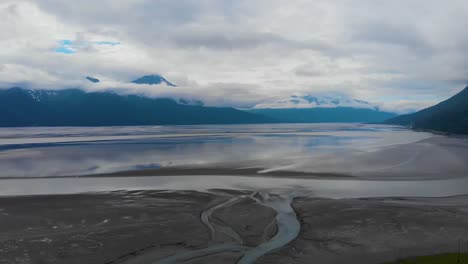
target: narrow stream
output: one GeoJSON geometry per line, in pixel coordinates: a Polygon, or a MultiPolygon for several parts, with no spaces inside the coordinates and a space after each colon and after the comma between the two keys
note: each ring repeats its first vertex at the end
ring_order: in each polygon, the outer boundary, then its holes
{"type": "Polygon", "coordinates": [[[244,254],[237,263],[240,264],[252,264],[258,259],[267,254],[284,246],[296,238],[300,230],[300,223],[291,205],[292,200],[294,196],[271,195],[267,193],[254,192],[250,195],[243,195],[232,198],[226,201],[211,207],[201,213],[201,220],[207,227],[210,233],[211,243],[215,243],[217,227],[221,230],[229,230],[232,232],[224,232],[230,237],[237,241],[237,243],[214,244],[206,248],[178,253],[164,259],[155,262],[155,264],[176,264],[196,258],[227,252],[241,252],[244,254]],[[213,212],[221,208],[229,206],[237,202],[243,198],[250,198],[262,205],[272,208],[277,212],[276,221],[278,231],[274,237],[269,240],[254,247],[247,247],[242,245],[242,240],[238,234],[233,231],[231,227],[217,226],[211,222],[211,216],[213,212]]]}
{"type": "Polygon", "coordinates": [[[273,197],[267,196],[265,200],[261,203],[276,210],[277,213],[276,220],[278,228],[277,234],[271,239],[246,252],[242,258],[238,262],[238,264],[249,264],[253,263],[258,259],[266,254],[284,246],[296,238],[299,233],[301,227],[296,214],[291,205],[293,197],[273,197]]]}

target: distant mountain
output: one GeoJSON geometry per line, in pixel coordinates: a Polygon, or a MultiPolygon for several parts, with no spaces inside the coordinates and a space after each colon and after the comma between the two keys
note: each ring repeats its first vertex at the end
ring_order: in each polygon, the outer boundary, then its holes
{"type": "Polygon", "coordinates": [[[147,75],[132,81],[132,83],[139,84],[157,85],[161,84],[165,84],[172,87],[176,87],[176,85],[170,82],[160,75],[155,74],[153,75],[147,75]]]}
{"type": "Polygon", "coordinates": [[[330,107],[326,108],[316,107],[314,108],[297,108],[275,109],[255,109],[248,111],[251,113],[258,114],[276,119],[282,122],[291,123],[326,123],[349,122],[381,122],[397,115],[393,113],[384,112],[372,109],[347,107],[330,107]]]}
{"type": "Polygon", "coordinates": [[[459,93],[449,99],[438,104],[415,113],[396,117],[386,121],[385,123],[409,126],[416,129],[424,129],[444,132],[462,134],[468,134],[468,87],[467,87],[459,93]]]}
{"type": "Polygon", "coordinates": [[[372,104],[368,102],[361,100],[350,98],[344,95],[331,95],[317,96],[309,94],[304,95],[293,95],[287,98],[277,100],[270,102],[264,102],[259,104],[254,107],[257,108],[276,109],[299,108],[332,108],[341,107],[364,108],[378,110],[378,106],[372,104]]]}
{"type": "Polygon", "coordinates": [[[91,82],[95,83],[99,83],[101,81],[99,79],[87,76],[86,79],[91,82]]]}
{"type": "Polygon", "coordinates": [[[0,91],[0,126],[4,127],[9,126],[13,127],[20,126],[100,126],[123,125],[166,125],[199,124],[229,124],[262,123],[277,122],[271,118],[245,112],[232,108],[205,107],[200,105],[193,105],[181,104],[171,99],[156,99],[135,95],[120,95],[110,92],[97,92],[87,93],[78,89],[72,89],[52,91],[44,90],[28,90],[20,88],[13,88],[0,91]]]}

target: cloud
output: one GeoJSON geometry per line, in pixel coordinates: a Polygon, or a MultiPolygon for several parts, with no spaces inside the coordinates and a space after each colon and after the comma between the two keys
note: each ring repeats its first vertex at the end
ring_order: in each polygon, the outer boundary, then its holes
{"type": "Polygon", "coordinates": [[[86,0],[75,2],[56,0],[3,0],[0,5],[0,86],[4,88],[17,84],[29,86],[59,88],[74,87],[82,83],[83,76],[95,76],[119,86],[144,74],[159,73],[180,86],[178,90],[185,89],[187,94],[215,104],[245,107],[264,102],[274,102],[295,94],[347,93],[352,98],[379,103],[390,108],[418,109],[428,103],[442,100],[462,89],[468,78],[468,32],[464,28],[468,18],[468,2],[463,0],[441,1],[436,0],[386,1],[363,0],[358,2],[350,0],[326,1],[298,0],[286,3],[280,0],[179,0],[140,0],[104,1],[86,0]]]}
{"type": "Polygon", "coordinates": [[[252,32],[245,32],[227,31],[221,30],[220,32],[212,31],[188,30],[185,32],[181,32],[175,35],[171,40],[178,48],[205,48],[217,50],[253,49],[268,45],[280,44],[288,41],[272,33],[252,32]]]}
{"type": "Polygon", "coordinates": [[[224,83],[213,84],[212,86],[200,86],[193,83],[189,86],[179,85],[176,87],[171,87],[163,84],[157,85],[134,84],[129,82],[124,83],[107,80],[102,80],[98,83],[94,83],[84,80],[74,83],[74,85],[78,85],[88,92],[111,91],[124,95],[133,94],[144,95],[153,98],[173,98],[176,100],[184,100],[188,102],[195,102],[202,101],[204,105],[222,107],[235,105],[240,108],[252,108],[265,97],[256,97],[255,86],[249,85],[243,85],[224,83]]]}
{"type": "Polygon", "coordinates": [[[33,67],[29,67],[24,65],[12,64],[2,64],[0,67],[0,85],[4,86],[9,87],[17,85],[26,85],[29,83],[36,83],[36,82],[40,85],[52,85],[60,81],[60,80],[46,71],[33,67]]]}

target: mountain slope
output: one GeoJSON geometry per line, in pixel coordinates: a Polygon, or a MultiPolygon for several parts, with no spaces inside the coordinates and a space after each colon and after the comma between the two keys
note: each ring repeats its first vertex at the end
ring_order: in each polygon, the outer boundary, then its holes
{"type": "Polygon", "coordinates": [[[136,95],[120,95],[110,92],[100,92],[86,93],[78,89],[70,89],[57,91],[35,90],[27,90],[18,88],[0,90],[0,126],[102,126],[125,125],[171,125],[194,124],[228,124],[261,123],[276,122],[270,118],[245,112],[232,108],[205,107],[201,106],[180,104],[171,99],[154,99],[136,95]]]}
{"type": "Polygon", "coordinates": [[[396,116],[396,114],[379,111],[372,109],[345,107],[338,107],[334,108],[296,108],[274,109],[254,109],[249,111],[250,113],[259,114],[280,120],[280,121],[290,123],[324,123],[347,122],[380,122],[396,116]]]}
{"type": "Polygon", "coordinates": [[[464,90],[447,100],[436,105],[422,110],[413,114],[399,116],[385,121],[386,124],[394,124],[408,126],[418,129],[425,129],[437,131],[461,134],[468,134],[468,86],[464,90]]]}

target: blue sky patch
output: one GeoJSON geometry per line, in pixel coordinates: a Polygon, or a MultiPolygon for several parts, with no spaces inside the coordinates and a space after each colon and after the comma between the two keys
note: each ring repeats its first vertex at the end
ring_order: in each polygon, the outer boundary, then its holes
{"type": "Polygon", "coordinates": [[[55,50],[54,48],[54,52],[58,53],[71,54],[75,54],[75,51],[65,46],[60,46],[62,47],[57,47],[55,50]]]}
{"type": "Polygon", "coordinates": [[[104,41],[79,42],[79,43],[76,42],[72,40],[65,39],[63,40],[59,40],[58,43],[58,47],[54,49],[54,52],[58,53],[69,54],[75,54],[77,49],[83,48],[92,45],[100,45],[113,46],[120,45],[120,42],[104,41]]]}
{"type": "Polygon", "coordinates": [[[68,40],[64,39],[66,40],[59,40],[58,43],[59,46],[53,50],[57,53],[70,54],[75,54],[76,52],[72,47],[74,43],[72,40],[68,40]]]}
{"type": "Polygon", "coordinates": [[[69,40],[61,40],[59,41],[58,41],[60,45],[72,45],[73,43],[73,41],[69,40]]]}

